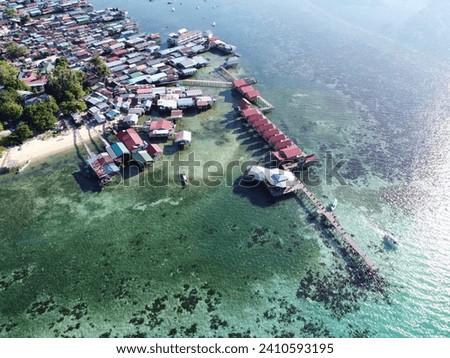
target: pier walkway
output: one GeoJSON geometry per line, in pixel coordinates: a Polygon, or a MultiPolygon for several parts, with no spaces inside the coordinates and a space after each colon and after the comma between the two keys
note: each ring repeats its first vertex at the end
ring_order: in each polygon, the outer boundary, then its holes
{"type": "Polygon", "coordinates": [[[221,65],[218,69],[219,72],[222,72],[227,76],[233,81],[234,81],[239,79],[222,66],[221,65]]]}
{"type": "Polygon", "coordinates": [[[365,263],[368,268],[372,271],[376,271],[376,266],[372,260],[368,257],[351,237],[345,230],[339,222],[337,217],[331,212],[326,210],[326,208],[308,188],[304,184],[300,182],[295,189],[302,192],[307,197],[308,197],[315,207],[318,215],[327,220],[329,224],[334,228],[336,232],[346,243],[365,263]]]}
{"type": "Polygon", "coordinates": [[[232,82],[224,81],[201,80],[183,80],[178,82],[179,83],[186,86],[196,86],[205,87],[224,88],[231,88],[232,86],[232,82]]]}
{"type": "Polygon", "coordinates": [[[258,104],[259,109],[262,113],[266,113],[272,110],[274,107],[272,104],[262,97],[260,96],[258,96],[256,100],[257,106],[258,104]]]}
{"type": "MultiPolygon", "coordinates": [[[[104,138],[102,133],[98,131],[95,127],[91,126],[93,127],[89,127],[88,130],[89,131],[91,130],[96,133],[99,139],[101,140],[105,147],[109,146],[110,145],[108,141],[104,138]]],[[[103,133],[105,133],[106,127],[105,123],[104,125],[103,123],[103,133]]]]}
{"type": "Polygon", "coordinates": [[[80,143],[82,143],[85,149],[88,154],[88,157],[92,157],[96,155],[90,150],[90,149],[84,141],[78,129],[75,129],[74,132],[75,138],[76,136],[75,140],[78,139],[80,143]]]}

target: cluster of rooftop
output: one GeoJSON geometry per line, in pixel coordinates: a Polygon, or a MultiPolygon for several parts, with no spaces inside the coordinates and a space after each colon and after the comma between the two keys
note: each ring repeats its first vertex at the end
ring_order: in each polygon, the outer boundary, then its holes
{"type": "Polygon", "coordinates": [[[47,74],[54,68],[56,59],[61,56],[67,59],[70,69],[85,70],[89,65],[89,61],[97,55],[104,58],[111,75],[103,79],[93,73],[88,80],[89,85],[102,94],[111,97],[117,92],[122,94],[134,90],[136,85],[158,85],[171,82],[194,75],[198,69],[208,65],[209,61],[200,54],[214,48],[226,54],[234,52],[235,47],[222,42],[210,32],[190,31],[183,29],[171,34],[168,40],[168,48],[160,49],[160,36],[157,32],[148,34],[139,32],[137,24],[130,19],[126,11],[116,8],[109,8],[102,10],[96,10],[85,0],[39,0],[32,2],[28,0],[0,0],[0,13],[4,17],[0,22],[0,33],[2,40],[0,47],[0,54],[6,55],[7,51],[5,44],[13,42],[26,48],[29,52],[13,60],[13,64],[20,69],[20,79],[33,88],[42,90],[47,81],[47,74]],[[14,9],[14,16],[6,16],[7,9],[14,9]]]}
{"type": "Polygon", "coordinates": [[[257,108],[251,106],[250,102],[244,98],[240,102],[240,113],[247,122],[268,144],[273,149],[272,153],[273,157],[279,166],[286,170],[304,169],[309,165],[316,161],[316,156],[313,154],[305,154],[302,149],[298,146],[289,138],[273,123],[257,108]]]}

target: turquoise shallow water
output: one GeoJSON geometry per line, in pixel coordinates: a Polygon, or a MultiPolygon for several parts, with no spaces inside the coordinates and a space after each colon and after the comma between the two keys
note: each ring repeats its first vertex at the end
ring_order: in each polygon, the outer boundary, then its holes
{"type": "MultiPolygon", "coordinates": [[[[174,184],[161,188],[138,187],[139,177],[130,178],[128,187],[112,187],[101,193],[94,193],[78,174],[78,157],[72,152],[32,166],[21,175],[1,177],[0,278],[0,336],[239,336],[450,337],[450,272],[447,265],[450,252],[449,188],[448,81],[446,53],[439,34],[422,27],[437,4],[372,1],[370,6],[347,1],[335,6],[331,1],[247,1],[239,4],[229,1],[183,1],[169,6],[166,1],[93,1],[96,7],[121,6],[139,23],[142,31],[167,33],[182,27],[208,29],[215,20],[214,32],[237,47],[242,55],[240,73],[257,78],[259,91],[276,106],[270,118],[308,152],[316,152],[323,163],[326,151],[332,150],[334,158],[348,160],[342,171],[348,185],[340,185],[336,180],[313,189],[325,204],[335,196],[339,201],[336,211],[343,225],[378,266],[385,283],[381,291],[363,287],[327,238],[307,218],[308,208],[294,198],[272,205],[259,190],[237,190],[224,184],[214,188],[190,188],[184,191],[174,184]],[[380,242],[383,230],[393,231],[403,243],[397,252],[387,251],[380,242]]],[[[190,118],[185,124],[200,140],[190,149],[203,161],[214,159],[224,163],[234,160],[258,159],[266,148],[228,115],[232,108],[233,96],[220,92],[218,108],[197,118],[190,118]]]]}

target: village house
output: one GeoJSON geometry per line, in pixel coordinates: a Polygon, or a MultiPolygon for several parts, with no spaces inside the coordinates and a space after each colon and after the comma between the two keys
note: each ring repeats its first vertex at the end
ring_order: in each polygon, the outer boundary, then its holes
{"type": "Polygon", "coordinates": [[[116,136],[125,146],[128,150],[128,151],[132,153],[146,148],[148,144],[144,141],[142,139],[137,132],[132,128],[128,128],[130,129],[123,130],[118,132],[116,136]]]}

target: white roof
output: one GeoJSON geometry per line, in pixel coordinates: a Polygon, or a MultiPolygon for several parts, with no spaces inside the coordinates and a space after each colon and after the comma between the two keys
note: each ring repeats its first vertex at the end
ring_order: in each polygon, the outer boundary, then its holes
{"type": "Polygon", "coordinates": [[[176,143],[182,141],[191,142],[192,137],[192,133],[190,131],[186,131],[184,130],[176,133],[176,138],[174,142],[176,143]]]}
{"type": "Polygon", "coordinates": [[[248,175],[254,176],[255,180],[262,181],[266,180],[270,185],[282,188],[285,188],[294,184],[298,181],[295,176],[292,172],[283,170],[276,168],[269,168],[258,166],[252,166],[248,172],[248,175]]]}
{"type": "Polygon", "coordinates": [[[138,121],[138,115],[136,114],[129,114],[124,118],[124,122],[129,123],[131,123],[136,124],[138,121]]]}
{"type": "Polygon", "coordinates": [[[158,100],[157,104],[159,107],[163,107],[172,109],[176,109],[178,108],[177,101],[175,100],[158,100]]]}

